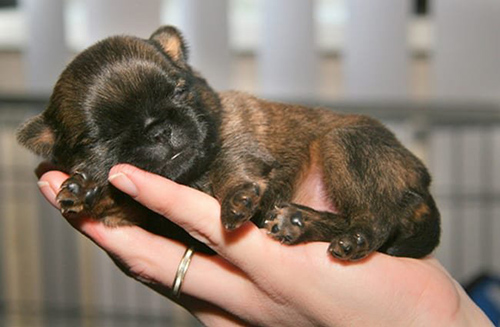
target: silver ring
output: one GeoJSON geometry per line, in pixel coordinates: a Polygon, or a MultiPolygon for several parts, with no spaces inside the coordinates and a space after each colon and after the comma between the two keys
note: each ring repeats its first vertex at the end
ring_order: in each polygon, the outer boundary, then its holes
{"type": "Polygon", "coordinates": [[[187,248],[181,260],[176,273],[172,288],[172,295],[173,297],[178,299],[180,297],[182,284],[193,255],[194,253],[194,247],[192,246],[187,248]]]}

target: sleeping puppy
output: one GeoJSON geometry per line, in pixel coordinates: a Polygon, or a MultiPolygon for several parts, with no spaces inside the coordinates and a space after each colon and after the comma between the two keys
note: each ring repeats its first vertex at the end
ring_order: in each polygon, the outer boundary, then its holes
{"type": "Polygon", "coordinates": [[[343,260],[358,260],[377,250],[395,256],[424,257],[438,245],[440,232],[439,212],[429,191],[430,177],[422,162],[400,144],[393,134],[377,121],[365,116],[340,114],[324,109],[312,109],[300,106],[266,101],[240,92],[216,93],[199,74],[188,65],[186,47],[180,32],[173,27],[167,26],[159,28],[148,40],[126,36],[111,37],[92,46],[76,57],[61,74],[45,111],[23,124],[18,131],[18,141],[35,153],[48,159],[61,170],[71,174],[56,197],[66,218],[91,217],[111,226],[137,224],[156,233],[191,243],[196,242],[178,227],[143,207],[110,185],[107,180],[110,168],[119,163],[127,163],[203,191],[217,198],[222,206],[221,218],[223,226],[230,232],[250,220],[268,231],[269,235],[287,245],[311,241],[328,241],[330,255],[343,260]],[[308,194],[299,194],[300,187],[312,185],[331,206],[327,208],[312,209],[299,203],[308,194]]]}

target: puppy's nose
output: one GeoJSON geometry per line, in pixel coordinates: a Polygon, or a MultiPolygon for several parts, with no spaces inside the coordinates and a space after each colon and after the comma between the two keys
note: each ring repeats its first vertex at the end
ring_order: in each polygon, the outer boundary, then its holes
{"type": "Polygon", "coordinates": [[[147,134],[150,139],[155,142],[166,142],[170,139],[171,135],[171,131],[169,127],[158,125],[156,125],[151,127],[147,130],[147,134]]]}

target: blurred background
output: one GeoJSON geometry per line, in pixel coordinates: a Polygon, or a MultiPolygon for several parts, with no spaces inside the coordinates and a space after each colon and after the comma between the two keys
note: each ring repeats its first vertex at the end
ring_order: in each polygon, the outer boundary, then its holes
{"type": "Polygon", "coordinates": [[[465,286],[494,322],[499,327],[500,285],[500,41],[500,5],[499,1],[437,0],[209,0],[0,0],[0,326],[197,326],[196,322],[181,309],[121,274],[100,250],[69,227],[56,211],[48,206],[39,195],[33,170],[39,160],[16,144],[14,130],[21,121],[43,110],[58,75],[74,55],[97,40],[116,34],[131,34],[147,38],[160,24],[174,24],[181,28],[190,45],[190,62],[218,89],[240,89],[268,98],[326,107],[345,112],[369,114],[383,120],[429,167],[434,177],[433,188],[442,216],[442,241],[436,255],[456,279],[465,286]]]}

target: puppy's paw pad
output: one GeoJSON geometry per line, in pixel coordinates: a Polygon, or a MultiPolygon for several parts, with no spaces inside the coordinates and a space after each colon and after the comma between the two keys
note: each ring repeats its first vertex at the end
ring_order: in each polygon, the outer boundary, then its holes
{"type": "Polygon", "coordinates": [[[62,214],[66,216],[74,216],[88,210],[94,203],[98,193],[99,188],[82,173],[75,173],[61,185],[61,189],[56,198],[56,199],[60,206],[62,214]]]}
{"type": "Polygon", "coordinates": [[[235,189],[230,196],[223,201],[222,208],[222,220],[224,227],[228,230],[232,230],[237,228],[242,224],[250,219],[255,213],[260,203],[263,191],[262,186],[257,183],[245,183],[235,189]]]}
{"type": "Polygon", "coordinates": [[[359,260],[367,256],[371,252],[369,248],[369,243],[366,237],[363,233],[357,232],[357,233],[341,235],[334,238],[331,243],[328,250],[330,254],[339,259],[344,260],[348,260],[352,261],[359,260]]]}
{"type": "Polygon", "coordinates": [[[285,205],[287,204],[277,206],[267,214],[264,224],[264,228],[267,229],[267,234],[285,244],[293,244],[298,243],[301,236],[303,235],[305,227],[307,213],[292,205],[285,205]]]}

